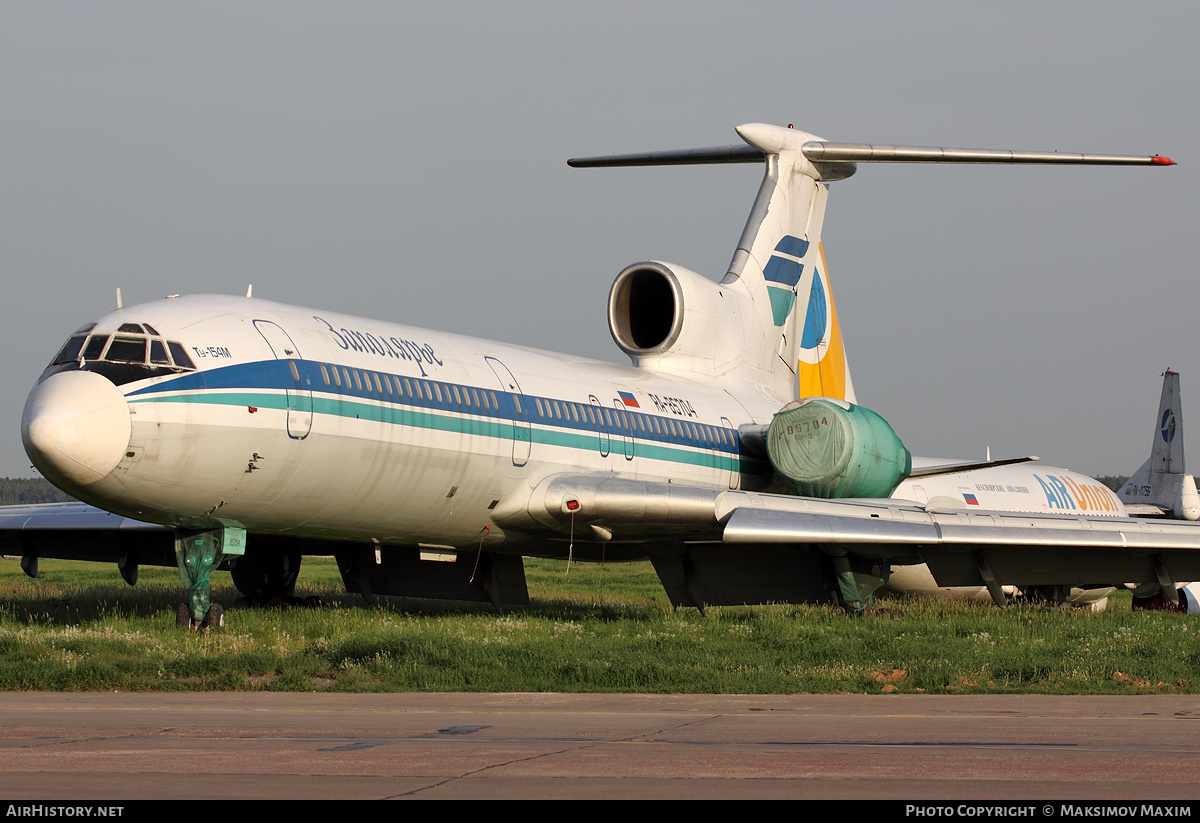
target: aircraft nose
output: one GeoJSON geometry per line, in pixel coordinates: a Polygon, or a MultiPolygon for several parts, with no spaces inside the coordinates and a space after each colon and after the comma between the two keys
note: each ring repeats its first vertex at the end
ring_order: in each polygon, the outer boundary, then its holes
{"type": "Polygon", "coordinates": [[[118,465],[128,447],[131,431],[129,407],[121,391],[104,376],[86,371],[70,371],[51,375],[34,388],[27,400],[22,419],[22,438],[27,454],[41,473],[54,482],[64,481],[68,485],[87,486],[104,478],[118,465]]]}

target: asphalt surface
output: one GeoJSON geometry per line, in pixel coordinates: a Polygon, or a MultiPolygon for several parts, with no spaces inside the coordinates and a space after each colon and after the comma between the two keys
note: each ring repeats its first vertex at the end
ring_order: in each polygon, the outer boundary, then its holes
{"type": "Polygon", "coordinates": [[[1108,697],[847,695],[783,696],[494,694],[403,694],[369,695],[265,693],[7,693],[0,696],[0,794],[7,800],[114,800],[194,798],[493,799],[567,798],[792,798],[1170,800],[1200,797],[1200,698],[1189,696],[1108,697]]]}

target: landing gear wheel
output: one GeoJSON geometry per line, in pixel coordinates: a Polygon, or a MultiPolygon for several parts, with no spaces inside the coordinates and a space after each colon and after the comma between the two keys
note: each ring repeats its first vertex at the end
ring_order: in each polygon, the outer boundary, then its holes
{"type": "Polygon", "coordinates": [[[191,630],[192,626],[192,620],[189,606],[185,603],[180,603],[177,609],[176,619],[177,627],[182,630],[191,630]]]}
{"type": "Polygon", "coordinates": [[[224,625],[224,612],[223,607],[219,604],[213,603],[210,608],[204,619],[197,628],[198,631],[203,633],[210,628],[218,628],[224,625]]]}
{"type": "Polygon", "coordinates": [[[266,606],[275,601],[286,604],[292,601],[302,557],[299,552],[259,545],[247,550],[245,555],[237,559],[231,570],[234,584],[250,606],[266,606]]]}
{"type": "Polygon", "coordinates": [[[1064,587],[1059,585],[1051,586],[1034,586],[1028,587],[1024,590],[1029,603],[1044,606],[1064,606],[1067,601],[1067,593],[1064,587]]]}

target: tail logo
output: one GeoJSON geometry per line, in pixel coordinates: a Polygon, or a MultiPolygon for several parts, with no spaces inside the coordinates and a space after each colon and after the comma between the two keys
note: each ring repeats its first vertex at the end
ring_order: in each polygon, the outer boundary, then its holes
{"type": "Polygon", "coordinates": [[[1165,443],[1169,443],[1173,440],[1176,429],[1176,418],[1169,408],[1164,411],[1160,426],[1160,433],[1165,443]]]}
{"type": "Polygon", "coordinates": [[[829,284],[823,252],[818,245],[819,261],[814,262],[808,286],[808,304],[803,326],[799,333],[798,346],[793,352],[797,357],[799,397],[826,397],[853,401],[853,392],[850,386],[841,336],[835,305],[829,284]]]}
{"type": "Polygon", "coordinates": [[[794,289],[799,281],[804,268],[800,261],[805,255],[810,245],[808,241],[786,234],[776,245],[774,253],[763,270],[763,276],[767,282],[774,323],[776,327],[782,327],[791,313],[796,295],[794,289]]]}
{"type": "Polygon", "coordinates": [[[807,313],[800,342],[801,348],[810,350],[814,349],[824,340],[827,327],[828,309],[826,297],[819,271],[814,271],[810,292],[807,313]]]}

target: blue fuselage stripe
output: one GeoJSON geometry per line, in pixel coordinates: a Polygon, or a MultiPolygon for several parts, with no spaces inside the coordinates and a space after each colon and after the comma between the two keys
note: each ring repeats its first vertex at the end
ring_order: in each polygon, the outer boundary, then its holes
{"type": "Polygon", "coordinates": [[[686,454],[685,463],[709,463],[736,470],[741,456],[737,434],[727,427],[578,402],[377,372],[303,360],[273,360],[239,364],[178,376],[136,390],[127,395],[131,402],[181,402],[258,406],[344,417],[356,417],[427,429],[440,429],[512,440],[518,429],[532,429],[534,441],[595,451],[602,438],[611,438],[617,452],[624,437],[635,440],[637,456],[675,460],[686,454]],[[704,450],[699,453],[684,451],[688,448],[704,450]]]}

